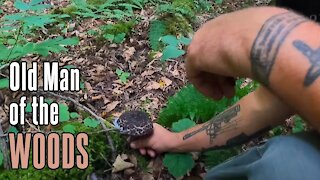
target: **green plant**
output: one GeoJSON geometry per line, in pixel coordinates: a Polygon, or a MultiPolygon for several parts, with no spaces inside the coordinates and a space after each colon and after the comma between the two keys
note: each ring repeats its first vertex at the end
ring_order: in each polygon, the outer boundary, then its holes
{"type": "Polygon", "coordinates": [[[257,88],[258,84],[254,82],[249,83],[249,84],[241,89],[241,86],[245,80],[241,79],[236,81],[236,93],[233,98],[229,99],[224,98],[218,101],[214,101],[211,99],[202,95],[193,85],[188,85],[183,88],[173,96],[168,99],[167,103],[165,108],[161,110],[159,114],[158,123],[167,127],[171,127],[172,123],[184,118],[190,118],[196,122],[199,123],[205,122],[239,100],[239,99],[243,97],[257,88]]]}
{"type": "Polygon", "coordinates": [[[120,80],[122,84],[123,82],[123,84],[127,82],[127,80],[130,75],[130,73],[122,71],[123,70],[117,69],[116,68],[116,73],[120,80]]]}
{"type": "Polygon", "coordinates": [[[191,41],[191,39],[184,37],[177,38],[177,37],[171,35],[167,35],[162,37],[161,40],[166,46],[163,51],[163,54],[161,60],[164,61],[165,61],[172,58],[177,58],[185,54],[185,52],[186,51],[182,50],[182,45],[188,45],[191,41]]]}
{"type": "Polygon", "coordinates": [[[241,152],[241,149],[235,147],[235,148],[216,150],[212,150],[208,151],[203,154],[204,158],[203,158],[205,166],[209,168],[211,168],[219,164],[224,162],[229,159],[237,155],[241,152]]]}
{"type": "Polygon", "coordinates": [[[112,0],[104,1],[102,4],[102,1],[97,4],[93,3],[93,4],[88,3],[86,0],[72,0],[72,4],[70,5],[72,9],[71,13],[85,18],[104,19],[112,19],[119,20],[121,21],[126,19],[126,18],[134,16],[134,14],[133,10],[135,9],[139,9],[143,8],[142,1],[138,0],[134,0],[127,2],[123,0],[112,0]]]}
{"type": "Polygon", "coordinates": [[[155,20],[151,22],[150,28],[148,34],[150,45],[152,49],[152,50],[157,51],[160,49],[160,38],[165,35],[166,30],[166,26],[164,22],[160,20],[155,20]]]}
{"type": "Polygon", "coordinates": [[[193,19],[194,19],[196,11],[196,6],[193,0],[173,0],[172,3],[168,3],[168,2],[159,5],[157,11],[156,11],[158,15],[163,16],[170,15],[172,16],[181,15],[185,17],[190,20],[193,19]]]}
{"type": "Polygon", "coordinates": [[[5,89],[9,88],[9,79],[7,78],[2,78],[4,79],[0,79],[0,89],[5,89]]]}
{"type": "Polygon", "coordinates": [[[61,15],[45,14],[44,11],[51,6],[43,3],[42,4],[43,0],[33,0],[28,3],[26,3],[20,0],[15,0],[14,6],[21,12],[6,15],[1,18],[0,27],[0,63],[3,64],[15,59],[18,59],[29,54],[39,54],[43,56],[47,56],[50,52],[57,53],[66,50],[65,46],[78,44],[78,38],[72,38],[64,39],[63,37],[59,37],[52,39],[47,39],[43,41],[37,42],[33,42],[29,40],[36,36],[35,32],[39,31],[47,26],[56,22],[61,19],[69,16],[66,15],[61,15]]]}
{"type": "Polygon", "coordinates": [[[103,36],[103,37],[111,42],[118,43],[118,44],[122,43],[125,39],[126,34],[128,34],[132,29],[135,24],[135,22],[133,21],[130,21],[126,22],[121,22],[114,24],[109,24],[101,27],[100,29],[102,30],[103,36]]]}
{"type": "MultiPolygon", "coordinates": [[[[195,163],[190,153],[166,153],[164,157],[163,162],[164,166],[168,168],[168,170],[173,176],[177,178],[181,177],[185,175],[194,167],[195,163]]],[[[173,132],[180,132],[195,126],[195,122],[189,119],[182,119],[177,122],[172,124],[172,128],[171,128],[173,132]]]]}
{"type": "Polygon", "coordinates": [[[294,128],[293,126],[292,131],[293,133],[297,133],[302,132],[306,130],[306,124],[304,120],[299,116],[295,116],[293,120],[294,122],[294,128]]]}

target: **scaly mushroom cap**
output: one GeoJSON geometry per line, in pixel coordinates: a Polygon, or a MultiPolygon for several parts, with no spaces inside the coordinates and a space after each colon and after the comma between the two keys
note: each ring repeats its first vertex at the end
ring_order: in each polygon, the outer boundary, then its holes
{"type": "Polygon", "coordinates": [[[114,124],[117,129],[119,129],[120,133],[126,135],[135,137],[139,137],[151,135],[153,132],[153,125],[147,113],[140,111],[127,111],[122,114],[119,118],[114,120],[114,124]]]}

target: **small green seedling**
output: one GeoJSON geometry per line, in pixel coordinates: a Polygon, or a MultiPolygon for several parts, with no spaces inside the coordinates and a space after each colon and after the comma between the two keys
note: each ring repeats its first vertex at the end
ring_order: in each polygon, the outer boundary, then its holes
{"type": "Polygon", "coordinates": [[[116,73],[119,78],[121,82],[121,83],[125,84],[127,82],[128,78],[130,75],[130,73],[126,72],[123,71],[117,68],[116,71],[116,73]]]}

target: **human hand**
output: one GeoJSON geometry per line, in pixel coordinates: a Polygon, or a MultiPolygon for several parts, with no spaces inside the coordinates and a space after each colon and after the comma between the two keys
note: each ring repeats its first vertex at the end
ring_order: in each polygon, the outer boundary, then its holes
{"type": "Polygon", "coordinates": [[[278,8],[263,7],[265,8],[251,8],[223,15],[206,23],[196,32],[188,49],[186,64],[187,76],[191,83],[193,83],[198,90],[205,95],[214,99],[220,99],[225,96],[231,98],[234,94],[235,77],[245,77],[252,78],[251,65],[250,59],[251,49],[256,36],[266,20],[272,15],[286,10],[278,8]]]}
{"type": "Polygon", "coordinates": [[[160,125],[156,123],[153,124],[154,128],[154,131],[152,135],[142,139],[138,139],[131,142],[130,144],[131,148],[135,149],[139,149],[140,153],[143,155],[147,155],[147,154],[152,157],[154,157],[158,154],[169,151],[176,145],[179,139],[179,138],[178,134],[171,132],[160,125]]]}

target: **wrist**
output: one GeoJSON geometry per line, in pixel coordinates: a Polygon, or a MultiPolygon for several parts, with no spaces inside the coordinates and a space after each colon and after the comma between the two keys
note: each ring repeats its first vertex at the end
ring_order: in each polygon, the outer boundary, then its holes
{"type": "Polygon", "coordinates": [[[180,152],[184,149],[181,149],[182,144],[183,140],[183,136],[182,133],[176,133],[172,132],[170,140],[168,146],[168,151],[171,152],[180,152]]]}

